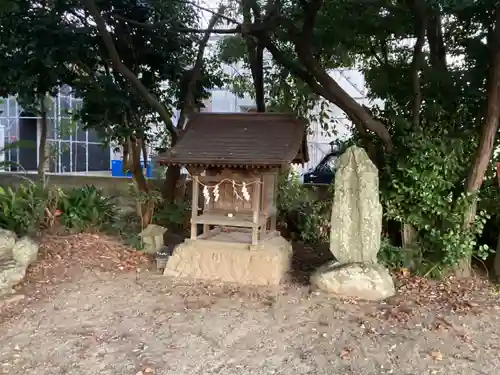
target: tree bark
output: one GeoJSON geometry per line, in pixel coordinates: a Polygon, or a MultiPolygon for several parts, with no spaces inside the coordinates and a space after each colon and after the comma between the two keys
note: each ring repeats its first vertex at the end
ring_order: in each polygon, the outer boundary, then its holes
{"type": "Polygon", "coordinates": [[[443,71],[447,71],[446,54],[446,49],[444,44],[444,40],[442,30],[442,24],[440,10],[436,7],[429,7],[428,12],[429,16],[426,24],[427,34],[427,40],[429,45],[430,53],[429,55],[431,64],[434,67],[442,70],[443,71]]]}
{"type": "Polygon", "coordinates": [[[163,185],[162,193],[164,200],[164,204],[173,204],[176,198],[176,194],[175,194],[178,182],[181,174],[179,165],[173,166],[168,166],[166,172],[165,179],[163,185]]]}
{"type": "Polygon", "coordinates": [[[141,143],[141,150],[144,163],[144,169],[147,170],[148,164],[148,158],[147,145],[143,137],[143,141],[141,143]]]}
{"type": "Polygon", "coordinates": [[[412,116],[412,121],[413,129],[416,130],[420,128],[420,114],[422,102],[421,82],[420,73],[423,67],[425,57],[423,51],[423,47],[425,43],[426,27],[427,23],[425,11],[425,3],[421,0],[414,0],[413,4],[415,19],[415,34],[417,38],[414,47],[411,68],[411,75],[413,91],[412,116]]]}
{"type": "MultiPolygon", "coordinates": [[[[500,116],[500,5],[496,5],[494,15],[495,25],[492,31],[488,37],[488,44],[490,52],[490,60],[489,75],[487,83],[487,92],[486,115],[483,123],[480,129],[478,146],[476,150],[466,183],[466,192],[475,195],[481,187],[492,154],[500,116]]],[[[477,199],[473,196],[473,201],[468,210],[464,218],[464,229],[468,230],[473,223],[476,215],[477,205],[477,199]]],[[[460,262],[456,269],[457,276],[466,277],[471,276],[471,258],[469,256],[460,262]]]]}
{"type": "MultiPolygon", "coordinates": [[[[249,62],[255,93],[256,108],[258,112],[265,112],[264,80],[263,67],[263,48],[262,43],[254,38],[254,36],[248,34],[243,36],[246,43],[249,62]]],[[[243,17],[245,23],[250,24],[251,22],[251,13],[249,1],[243,1],[243,17]]],[[[255,17],[258,18],[257,22],[262,23],[260,11],[257,6],[254,6],[256,12],[255,17]]]]}
{"type": "Polygon", "coordinates": [[[255,93],[255,99],[257,112],[266,112],[265,106],[264,85],[263,62],[263,49],[260,43],[253,40],[248,35],[246,42],[253,82],[255,93]]]}
{"type": "MultiPolygon", "coordinates": [[[[128,147],[130,154],[131,173],[137,190],[139,194],[149,195],[149,187],[140,164],[140,159],[143,140],[130,137],[128,139],[128,147]]],[[[154,202],[149,199],[144,200],[140,199],[137,202],[137,212],[141,219],[141,226],[144,228],[152,222],[154,211],[154,202]]]]}
{"type": "Polygon", "coordinates": [[[37,173],[40,181],[45,186],[45,167],[47,156],[46,149],[48,128],[47,115],[46,105],[45,100],[45,92],[44,95],[40,96],[40,107],[41,125],[40,140],[38,148],[38,158],[39,160],[37,173]]]}
{"type": "MultiPolygon", "coordinates": [[[[425,57],[423,51],[423,47],[425,43],[426,25],[425,3],[421,0],[413,0],[413,9],[415,21],[415,29],[416,41],[414,46],[411,67],[411,82],[413,90],[413,96],[411,112],[412,114],[412,126],[415,132],[420,129],[420,115],[422,103],[421,80],[420,76],[423,66],[425,57]]],[[[415,227],[411,224],[407,223],[403,223],[402,228],[402,243],[403,247],[406,247],[414,245],[418,238],[418,233],[415,227]]]]}

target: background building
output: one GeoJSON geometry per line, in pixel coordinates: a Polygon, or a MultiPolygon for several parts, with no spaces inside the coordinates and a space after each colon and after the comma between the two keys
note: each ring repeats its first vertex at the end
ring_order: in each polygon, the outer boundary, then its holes
{"type": "MultiPolygon", "coordinates": [[[[48,144],[53,156],[49,161],[49,171],[55,173],[88,173],[111,174],[111,165],[113,161],[121,158],[121,152],[116,152],[110,147],[105,145],[93,130],[85,131],[72,121],[71,114],[76,112],[83,101],[72,96],[70,88],[64,87],[59,95],[51,100],[48,119],[49,125],[48,144]]],[[[40,139],[40,117],[21,108],[14,97],[3,99],[0,105],[0,150],[9,143],[18,140],[28,140],[39,145],[40,139]]],[[[330,149],[329,143],[335,139],[348,137],[351,133],[351,122],[339,108],[333,105],[329,105],[331,135],[324,132],[320,123],[310,123],[311,132],[308,138],[310,162],[298,171],[302,172],[316,165],[330,149]]],[[[255,102],[248,96],[241,98],[232,93],[230,87],[211,90],[211,96],[206,102],[203,111],[216,112],[244,112],[255,108],[255,102]]],[[[341,87],[359,103],[368,104],[363,74],[355,69],[337,69],[331,73],[341,87]]],[[[0,160],[8,160],[18,163],[27,171],[36,171],[38,163],[38,153],[36,148],[21,148],[0,152],[0,160]]],[[[236,65],[230,66],[226,65],[223,70],[233,78],[245,73],[244,68],[236,65]]],[[[209,45],[209,53],[214,51],[220,36],[212,36],[209,45]]],[[[19,169],[11,165],[10,170],[19,169]]]]}
{"type": "MultiPolygon", "coordinates": [[[[83,130],[72,119],[71,113],[75,113],[81,104],[81,99],[75,99],[70,93],[70,88],[63,88],[58,96],[50,99],[50,104],[48,108],[48,133],[47,146],[53,156],[48,161],[49,171],[53,173],[81,173],[110,171],[110,148],[105,146],[94,131],[83,130]]],[[[0,153],[0,161],[6,160],[20,165],[20,167],[14,164],[7,166],[6,169],[13,171],[19,170],[36,171],[38,164],[38,148],[40,143],[41,119],[38,114],[24,110],[18,103],[15,97],[3,98],[0,104],[0,149],[3,150],[8,144],[19,140],[24,141],[30,141],[38,147],[17,147],[0,153]]]]}

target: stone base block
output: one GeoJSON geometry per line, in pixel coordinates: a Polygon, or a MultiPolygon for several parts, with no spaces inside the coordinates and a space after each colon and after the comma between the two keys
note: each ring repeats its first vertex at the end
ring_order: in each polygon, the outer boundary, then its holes
{"type": "Polygon", "coordinates": [[[231,282],[254,285],[278,285],[291,267],[292,247],[287,240],[280,236],[276,236],[260,243],[256,249],[250,250],[248,244],[213,241],[200,239],[196,240],[187,240],[176,247],[172,255],[168,260],[163,275],[174,277],[186,277],[203,280],[231,282]]]}
{"type": "Polygon", "coordinates": [[[25,276],[27,266],[20,265],[13,260],[6,260],[0,262],[0,296],[7,294],[13,293],[12,287],[21,282],[25,276]]]}
{"type": "Polygon", "coordinates": [[[393,280],[388,271],[382,265],[371,263],[361,263],[341,264],[333,262],[320,267],[311,277],[311,284],[316,287],[326,292],[345,297],[352,297],[367,300],[382,300],[390,297],[395,294],[395,288],[393,280]]]}

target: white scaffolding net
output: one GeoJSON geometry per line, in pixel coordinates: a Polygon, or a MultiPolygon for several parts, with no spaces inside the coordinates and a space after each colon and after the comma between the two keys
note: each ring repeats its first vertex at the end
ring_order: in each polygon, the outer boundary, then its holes
{"type": "MultiPolygon", "coordinates": [[[[65,95],[62,93],[54,97],[47,99],[48,123],[47,150],[49,152],[48,167],[49,172],[56,173],[84,173],[110,170],[110,152],[99,138],[94,131],[83,130],[83,128],[78,122],[74,121],[73,114],[77,112],[82,103],[82,99],[74,98],[69,92],[65,95]]],[[[22,108],[14,96],[0,100],[0,151],[0,161],[10,161],[3,168],[12,171],[35,171],[39,163],[37,150],[40,142],[41,119],[37,111],[22,108]],[[21,141],[19,146],[15,147],[7,146],[17,141],[21,141]],[[27,147],[27,143],[33,146],[27,147]]]]}

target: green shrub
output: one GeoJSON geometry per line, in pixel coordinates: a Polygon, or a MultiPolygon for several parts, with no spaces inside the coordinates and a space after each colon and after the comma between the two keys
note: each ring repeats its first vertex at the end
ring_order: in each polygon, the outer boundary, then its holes
{"type": "MultiPolygon", "coordinates": [[[[315,199],[310,189],[304,186],[301,182],[297,173],[292,171],[289,175],[281,175],[278,183],[277,206],[278,216],[281,226],[306,243],[314,245],[329,242],[332,199],[320,200],[315,199]]],[[[329,197],[334,197],[330,187],[329,192],[329,197]]]]}
{"type": "Polygon", "coordinates": [[[78,231],[82,231],[90,229],[100,229],[105,225],[111,224],[116,220],[117,214],[114,198],[104,196],[102,190],[98,189],[94,186],[90,185],[79,188],[73,188],[61,193],[58,202],[58,208],[61,212],[60,217],[60,221],[66,228],[78,231]]]}
{"type": "Polygon", "coordinates": [[[461,260],[471,256],[475,256],[484,259],[492,250],[485,246],[478,246],[477,237],[481,235],[488,216],[486,212],[480,210],[475,217],[471,226],[464,230],[464,217],[476,197],[465,194],[463,183],[467,174],[468,160],[471,153],[470,146],[471,142],[449,134],[429,131],[424,134],[412,133],[394,139],[401,143],[393,155],[394,161],[388,170],[387,177],[381,185],[381,197],[387,219],[412,225],[418,233],[418,239],[421,250],[421,260],[417,259],[415,263],[419,269],[418,273],[431,275],[430,272],[437,275],[445,273],[457,265],[461,260]]]}
{"type": "Polygon", "coordinates": [[[171,230],[178,231],[182,231],[186,226],[189,221],[191,206],[191,201],[176,201],[171,204],[164,204],[160,203],[155,213],[153,221],[158,224],[163,226],[171,230]]]}
{"type": "Polygon", "coordinates": [[[19,186],[16,190],[10,187],[4,188],[0,187],[0,227],[9,230],[13,231],[20,236],[32,233],[40,228],[45,219],[45,210],[50,202],[48,190],[44,189],[40,186],[33,183],[27,183],[19,186]]]}
{"type": "Polygon", "coordinates": [[[289,174],[283,174],[279,176],[278,182],[277,197],[276,201],[278,214],[284,216],[297,209],[308,199],[308,193],[301,182],[298,173],[291,170],[289,174]]]}
{"type": "Polygon", "coordinates": [[[141,221],[136,212],[125,212],[118,216],[116,220],[109,225],[106,225],[105,229],[106,233],[120,237],[126,245],[134,248],[140,251],[143,247],[143,242],[139,235],[142,230],[141,225],[141,221]]]}
{"type": "Polygon", "coordinates": [[[396,246],[391,243],[390,239],[383,237],[381,242],[381,246],[377,256],[379,262],[385,265],[388,269],[393,270],[407,269],[414,273],[418,274],[422,262],[420,249],[418,244],[413,245],[410,247],[402,247],[396,246]]]}

